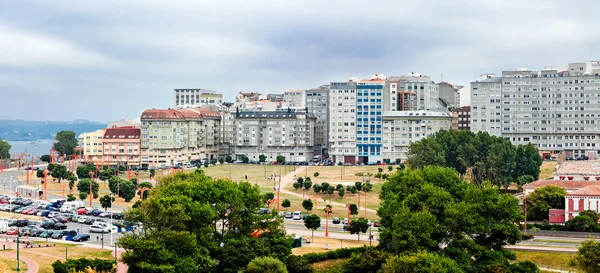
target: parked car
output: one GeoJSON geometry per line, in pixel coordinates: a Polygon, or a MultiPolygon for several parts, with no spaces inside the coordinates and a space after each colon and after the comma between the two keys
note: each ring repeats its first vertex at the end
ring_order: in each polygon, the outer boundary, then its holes
{"type": "Polygon", "coordinates": [[[19,219],[21,220],[17,220],[15,224],[18,227],[24,227],[28,225],[29,221],[24,219],[19,219]]]}
{"type": "Polygon", "coordinates": [[[17,235],[19,233],[19,229],[16,227],[11,227],[6,231],[6,235],[17,235]]]}
{"type": "Polygon", "coordinates": [[[292,218],[292,213],[290,212],[285,212],[284,215],[285,218],[290,219],[292,218]]]}
{"type": "Polygon", "coordinates": [[[87,208],[81,208],[76,211],[78,215],[86,215],[88,211],[87,208]]]}
{"type": "Polygon", "coordinates": [[[63,230],[67,228],[66,224],[62,223],[58,222],[60,223],[56,223],[54,226],[54,229],[57,230],[63,230]]]}
{"type": "Polygon", "coordinates": [[[89,225],[93,224],[96,220],[91,218],[89,218],[85,220],[84,223],[84,224],[89,225]]]}
{"type": "Polygon", "coordinates": [[[108,233],[109,231],[109,229],[105,227],[98,225],[91,225],[90,228],[90,233],[108,233]]]}
{"type": "Polygon", "coordinates": [[[93,216],[98,216],[103,213],[104,213],[104,211],[97,209],[99,210],[94,210],[92,213],[93,216]]]}
{"type": "Polygon", "coordinates": [[[50,220],[45,220],[43,221],[42,222],[41,227],[44,228],[50,229],[54,228],[55,224],[55,222],[50,220]]]}
{"type": "Polygon", "coordinates": [[[335,224],[340,224],[341,221],[340,218],[336,217],[334,218],[333,219],[332,223],[335,224]]]}
{"type": "Polygon", "coordinates": [[[90,236],[87,234],[80,234],[76,236],[71,239],[76,242],[80,242],[89,240],[90,236]]]}
{"type": "Polygon", "coordinates": [[[80,223],[85,223],[85,222],[88,218],[84,216],[80,216],[82,217],[79,217],[77,222],[80,223]]]}
{"type": "Polygon", "coordinates": [[[92,215],[96,216],[93,214],[97,212],[101,213],[102,211],[98,209],[92,209],[88,211],[87,210],[86,215],[92,215]]]}
{"type": "Polygon", "coordinates": [[[113,213],[113,218],[116,219],[123,219],[124,215],[123,213],[113,213]]]}
{"type": "Polygon", "coordinates": [[[42,234],[44,230],[39,228],[34,228],[30,229],[30,236],[32,236],[37,237],[41,235],[41,232],[42,234]]]}
{"type": "MultiPolygon", "coordinates": [[[[38,236],[41,238],[50,238],[51,236],[55,231],[53,230],[45,230],[38,236]]],[[[58,232],[60,232],[59,230],[58,232]]]]}
{"type": "Polygon", "coordinates": [[[299,211],[294,211],[292,217],[293,220],[301,220],[301,212],[299,211]]]}

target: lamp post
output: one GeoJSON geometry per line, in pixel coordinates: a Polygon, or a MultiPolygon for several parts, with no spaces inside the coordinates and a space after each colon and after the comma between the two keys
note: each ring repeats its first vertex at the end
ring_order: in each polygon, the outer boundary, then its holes
{"type": "Polygon", "coordinates": [[[94,180],[93,179],[93,173],[94,172],[90,171],[90,176],[92,176],[92,180],[90,182],[89,189],[90,193],[89,191],[90,197],[90,207],[92,207],[92,184],[94,180]]]}
{"type": "Polygon", "coordinates": [[[329,237],[328,228],[328,217],[331,210],[329,207],[327,207],[325,208],[326,218],[326,224],[325,237],[329,237]]]}
{"type": "Polygon", "coordinates": [[[44,173],[44,200],[48,200],[47,197],[47,175],[49,172],[46,168],[43,173],[44,173]]]}
{"type": "Polygon", "coordinates": [[[111,201],[110,204],[111,204],[110,209],[110,242],[111,247],[113,244],[113,233],[112,235],[113,221],[112,204],[113,203],[114,193],[111,193],[110,196],[111,197],[110,200],[111,201]]]}

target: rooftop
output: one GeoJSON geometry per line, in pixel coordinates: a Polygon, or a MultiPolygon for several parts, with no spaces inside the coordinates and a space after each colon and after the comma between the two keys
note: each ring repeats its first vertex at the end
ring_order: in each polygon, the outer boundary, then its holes
{"type": "Polygon", "coordinates": [[[129,126],[125,127],[119,127],[107,128],[104,134],[103,139],[139,139],[140,137],[140,129],[129,126]]]}
{"type": "Polygon", "coordinates": [[[578,195],[587,195],[600,196],[600,185],[590,185],[585,187],[584,187],[574,191],[567,194],[567,196],[578,195]]]}
{"type": "Polygon", "coordinates": [[[595,185],[600,185],[600,181],[582,180],[539,180],[534,182],[523,185],[523,189],[535,189],[539,187],[550,186],[555,186],[560,187],[566,189],[574,190],[583,188],[588,186],[595,185]]]}
{"type": "Polygon", "coordinates": [[[450,117],[449,113],[444,112],[432,111],[418,110],[420,111],[387,111],[383,112],[383,116],[386,117],[439,117],[450,117]]]}
{"type": "Polygon", "coordinates": [[[143,111],[141,115],[141,119],[190,119],[211,118],[215,118],[220,119],[220,114],[216,111],[205,108],[197,107],[199,108],[175,109],[147,109],[143,111]]]}
{"type": "Polygon", "coordinates": [[[252,111],[240,111],[238,116],[236,117],[239,118],[287,118],[294,119],[298,116],[296,115],[299,114],[306,115],[306,118],[312,118],[316,119],[316,118],[313,114],[309,113],[301,112],[303,113],[296,113],[296,111],[262,111],[258,112],[252,111]]]}
{"type": "Polygon", "coordinates": [[[592,161],[585,160],[583,161],[565,161],[560,164],[556,172],[557,175],[588,175],[593,176],[600,175],[600,163],[592,160],[592,161]]]}

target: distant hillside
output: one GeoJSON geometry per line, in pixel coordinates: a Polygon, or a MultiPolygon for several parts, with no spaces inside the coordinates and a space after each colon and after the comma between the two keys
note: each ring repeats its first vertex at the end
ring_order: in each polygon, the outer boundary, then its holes
{"type": "Polygon", "coordinates": [[[80,133],[93,131],[104,128],[107,124],[83,120],[77,120],[68,122],[60,121],[35,121],[13,120],[0,120],[0,138],[9,141],[30,141],[42,139],[53,139],[56,133],[63,130],[73,130],[78,136],[80,133]]]}

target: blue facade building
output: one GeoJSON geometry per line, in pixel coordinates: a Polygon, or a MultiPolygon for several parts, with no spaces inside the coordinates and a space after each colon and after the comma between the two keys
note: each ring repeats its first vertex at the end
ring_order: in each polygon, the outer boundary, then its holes
{"type": "Polygon", "coordinates": [[[383,111],[387,111],[388,106],[383,103],[389,95],[389,84],[383,75],[375,75],[369,80],[360,81],[357,86],[357,104],[356,115],[357,133],[356,137],[357,143],[357,161],[363,163],[375,163],[379,161],[383,161],[382,152],[382,127],[383,111]]]}

